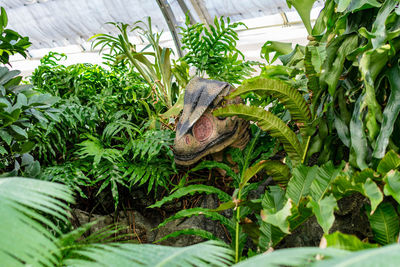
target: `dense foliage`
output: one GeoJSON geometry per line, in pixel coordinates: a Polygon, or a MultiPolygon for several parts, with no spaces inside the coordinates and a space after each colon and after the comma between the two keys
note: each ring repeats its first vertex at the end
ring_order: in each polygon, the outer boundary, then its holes
{"type": "MultiPolygon", "coordinates": [[[[204,24],[185,25],[182,41],[188,54],[174,63],[170,58],[171,49],[160,47],[160,33],[153,33],[150,20],[133,24],[131,29],[138,32],[148,41],[151,52],[138,51],[128,38],[129,24],[113,23],[121,32],[116,36],[101,34],[94,36],[94,46],[111,49],[105,67],[90,64],[62,65],[61,61],[66,55],[51,53],[44,57],[30,79],[31,85],[20,85],[19,72],[0,67],[0,176],[18,176],[45,179],[3,178],[0,182],[0,235],[0,263],[15,266],[26,264],[37,266],[63,265],[84,266],[186,266],[259,266],[340,266],[397,265],[399,258],[399,210],[400,206],[399,103],[400,66],[399,61],[400,15],[397,0],[370,1],[327,0],[315,24],[311,25],[310,12],[315,0],[287,0],[288,5],[297,10],[308,32],[310,42],[305,46],[267,41],[260,52],[269,64],[279,59],[282,65],[262,65],[261,75],[246,80],[254,63],[245,61],[236,46],[238,36],[235,30],[243,24],[216,18],[208,31],[204,24]],[[114,211],[123,208],[125,193],[135,188],[150,194],[154,201],[150,211],[195,194],[213,194],[220,200],[217,208],[190,207],[179,211],[161,222],[159,228],[174,220],[200,215],[220,223],[227,231],[227,244],[212,233],[201,229],[183,229],[165,236],[160,241],[184,234],[197,235],[209,241],[184,248],[118,243],[120,229],[111,227],[88,236],[84,234],[91,224],[73,230],[67,212],[84,198],[94,202],[100,193],[112,196],[114,211]],[[243,150],[233,148],[226,151],[223,162],[204,160],[191,169],[179,169],[174,165],[172,149],[176,116],[181,112],[185,84],[190,80],[188,66],[196,67],[197,74],[241,85],[228,98],[242,97],[246,104],[230,105],[213,111],[217,117],[237,116],[253,122],[250,127],[251,139],[243,150]],[[361,214],[366,217],[372,232],[371,237],[332,232],[339,200],[356,194],[364,198],[361,214]],[[308,221],[313,216],[323,232],[319,248],[297,248],[272,251],[289,235],[308,221]],[[209,179],[190,179],[205,170],[209,170],[209,179]],[[78,202],[74,204],[73,192],[78,192],[78,202]],[[225,186],[216,185],[222,179],[225,186]],[[161,196],[160,187],[167,193],[161,196]]],[[[6,65],[9,54],[26,52],[27,38],[6,30],[7,16],[2,8],[0,26],[8,41],[16,46],[5,49],[0,60],[6,65]]]]}
{"type": "Polygon", "coordinates": [[[156,191],[158,186],[167,187],[170,174],[176,173],[172,158],[172,152],[168,146],[172,144],[173,132],[168,129],[162,129],[155,122],[156,108],[149,97],[150,89],[136,72],[130,72],[125,65],[121,64],[114,66],[109,70],[99,66],[88,64],[79,64],[66,67],[57,63],[64,56],[52,53],[42,59],[41,64],[32,75],[31,81],[38,91],[50,93],[62,99],[54,106],[58,111],[58,120],[50,120],[50,124],[43,127],[37,125],[33,130],[33,138],[36,142],[35,157],[48,166],[44,169],[41,177],[47,180],[63,182],[76,189],[85,197],[82,186],[91,186],[98,187],[97,194],[110,187],[117,208],[119,200],[119,194],[118,185],[130,188],[135,184],[141,185],[146,184],[149,192],[156,191]]]}
{"type": "Polygon", "coordinates": [[[200,76],[207,74],[209,78],[229,82],[235,84],[239,84],[244,78],[249,77],[254,70],[252,66],[258,64],[255,62],[245,61],[243,53],[236,48],[238,38],[238,34],[234,29],[245,25],[241,22],[231,23],[229,17],[225,20],[223,17],[214,19],[214,25],[209,25],[209,29],[202,23],[191,24],[188,16],[186,22],[186,28],[182,28],[182,48],[187,50],[186,55],[180,59],[182,61],[196,68],[196,74],[200,76]]]}

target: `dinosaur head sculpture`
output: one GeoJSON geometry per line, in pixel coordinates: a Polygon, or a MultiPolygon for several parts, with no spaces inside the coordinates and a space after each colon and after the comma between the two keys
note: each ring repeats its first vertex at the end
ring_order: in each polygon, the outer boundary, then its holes
{"type": "Polygon", "coordinates": [[[224,97],[228,95],[233,88],[229,83],[218,81],[205,79],[196,77],[192,79],[186,87],[183,112],[177,125],[176,136],[174,143],[174,154],[176,163],[180,165],[190,165],[195,163],[205,156],[214,153],[221,151],[228,146],[243,147],[247,144],[249,137],[248,130],[248,122],[242,119],[235,117],[220,118],[212,115],[212,111],[216,108],[230,104],[237,103],[241,101],[240,97],[232,100],[225,101],[224,97]]]}

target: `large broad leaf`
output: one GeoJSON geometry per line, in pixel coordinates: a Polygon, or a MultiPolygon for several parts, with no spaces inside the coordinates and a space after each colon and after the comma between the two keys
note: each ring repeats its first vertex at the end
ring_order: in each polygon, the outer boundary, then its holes
{"type": "Polygon", "coordinates": [[[321,267],[343,266],[360,267],[369,267],[382,266],[393,267],[397,266],[400,261],[400,245],[396,244],[388,246],[372,249],[368,249],[356,252],[350,253],[345,256],[337,256],[330,260],[323,260],[312,266],[321,267]]]}
{"type": "Polygon", "coordinates": [[[369,51],[364,53],[360,60],[360,65],[359,69],[363,80],[365,85],[365,104],[368,108],[368,111],[366,119],[366,126],[368,130],[368,134],[371,139],[375,139],[379,131],[377,120],[382,121],[382,114],[381,107],[378,102],[376,98],[375,87],[375,80],[382,69],[387,64],[390,55],[393,48],[388,43],[374,50],[369,51]]]}
{"type": "Polygon", "coordinates": [[[335,232],[335,233],[327,235],[324,235],[323,239],[324,238],[326,242],[327,247],[331,247],[334,248],[347,250],[352,251],[356,251],[360,250],[373,248],[377,248],[378,246],[377,244],[373,244],[360,241],[356,236],[352,235],[344,234],[339,232],[335,232]]]}
{"type": "Polygon", "coordinates": [[[51,221],[47,218],[54,217],[67,223],[67,215],[68,208],[66,203],[73,201],[72,194],[65,185],[24,178],[4,178],[0,180],[0,219],[1,223],[0,232],[0,266],[23,266],[27,265],[34,266],[44,265],[49,266],[54,266],[58,265],[58,258],[60,254],[55,242],[55,238],[50,231],[60,233],[58,227],[51,221]]]}
{"type": "Polygon", "coordinates": [[[326,50],[327,56],[322,66],[320,81],[321,85],[327,85],[329,93],[333,96],[335,93],[339,78],[343,71],[344,63],[346,59],[346,56],[350,54],[357,46],[358,42],[358,37],[355,33],[347,36],[346,35],[342,35],[330,43],[326,50]]]}
{"type": "Polygon", "coordinates": [[[288,0],[286,1],[289,7],[294,6],[301,18],[305,27],[306,27],[308,34],[311,35],[312,33],[312,29],[310,17],[310,13],[312,9],[313,5],[316,0],[288,0]]]}
{"type": "Polygon", "coordinates": [[[334,180],[338,175],[342,169],[344,165],[343,161],[342,164],[337,167],[335,167],[331,161],[330,161],[318,168],[317,174],[311,184],[310,190],[310,194],[314,201],[319,202],[330,188],[331,185],[334,180]]]}
{"type": "Polygon", "coordinates": [[[373,7],[379,7],[382,5],[376,0],[341,0],[338,2],[346,2],[342,4],[341,10],[343,10],[346,8],[347,8],[346,12],[354,12],[373,7]]]}
{"type": "Polygon", "coordinates": [[[311,114],[308,106],[302,95],[294,88],[289,85],[288,84],[278,80],[268,79],[260,77],[257,77],[246,81],[233,92],[229,96],[229,98],[233,98],[239,95],[250,92],[254,92],[257,94],[263,95],[267,94],[278,98],[281,103],[288,109],[293,119],[305,123],[309,121],[311,117],[311,114]]]}
{"type": "Polygon", "coordinates": [[[360,95],[356,103],[350,124],[351,146],[351,152],[355,154],[356,162],[357,166],[362,170],[368,167],[367,162],[366,164],[366,159],[368,155],[368,146],[366,137],[363,123],[361,119],[361,104],[364,100],[364,95],[360,95]]]}
{"type": "Polygon", "coordinates": [[[384,189],[385,195],[389,195],[393,197],[399,204],[400,202],[400,172],[396,170],[392,170],[388,172],[384,179],[385,183],[384,189]]]}
{"type": "Polygon", "coordinates": [[[363,190],[361,193],[369,199],[371,203],[371,213],[375,212],[375,211],[378,206],[383,200],[383,195],[380,188],[378,186],[372,179],[368,178],[364,184],[363,185],[363,190]]]}
{"type": "Polygon", "coordinates": [[[255,121],[262,130],[268,131],[270,135],[277,138],[283,145],[285,150],[294,164],[295,165],[301,163],[303,157],[304,151],[302,146],[293,131],[280,119],[271,113],[261,108],[256,107],[252,106],[238,105],[230,105],[218,109],[213,112],[214,116],[237,116],[249,120],[255,121]]]}
{"type": "Polygon", "coordinates": [[[261,213],[261,217],[264,222],[268,223],[277,227],[283,232],[287,234],[289,234],[290,233],[289,228],[289,224],[288,217],[293,214],[291,213],[292,203],[290,199],[289,199],[281,210],[277,211],[274,209],[270,209],[262,210],[261,213]]]}
{"type": "Polygon", "coordinates": [[[396,242],[399,232],[399,218],[394,208],[391,203],[386,202],[382,202],[378,207],[375,212],[371,215],[367,213],[373,233],[374,233],[374,239],[379,243],[383,245],[389,244],[395,242],[396,242]]]}
{"type": "Polygon", "coordinates": [[[291,43],[287,43],[274,41],[267,41],[263,46],[261,49],[261,55],[265,55],[263,56],[269,64],[273,63],[279,56],[289,54],[292,50],[292,45],[291,43]],[[271,60],[270,57],[270,53],[274,53],[273,52],[275,53],[273,58],[271,60]]]}
{"type": "Polygon", "coordinates": [[[230,200],[231,200],[231,196],[217,188],[212,186],[202,185],[192,185],[179,189],[170,195],[157,202],[149,207],[149,208],[153,208],[160,207],[164,204],[175,199],[182,197],[186,195],[192,195],[196,193],[217,194],[217,195],[221,201],[226,202],[230,200]]]}
{"type": "Polygon", "coordinates": [[[334,210],[338,208],[336,199],[335,199],[333,195],[332,194],[328,196],[318,201],[319,202],[315,201],[311,198],[309,203],[308,203],[307,207],[312,208],[313,212],[315,215],[319,224],[322,228],[324,232],[324,233],[328,233],[334,222],[335,218],[334,214],[334,210]]]}
{"type": "Polygon", "coordinates": [[[272,176],[275,181],[277,182],[284,183],[288,181],[291,175],[290,176],[290,171],[288,167],[284,164],[279,161],[271,161],[263,160],[259,162],[250,167],[245,171],[241,180],[239,191],[240,190],[244,189],[243,188],[253,176],[262,170],[265,170],[268,175],[272,176]]]}
{"type": "Polygon", "coordinates": [[[67,259],[63,264],[67,266],[120,266],[147,266],[151,267],[158,266],[169,266],[173,267],[184,266],[229,266],[233,261],[232,250],[222,242],[214,241],[209,241],[186,247],[171,247],[147,244],[143,245],[135,244],[99,244],[86,246],[73,251],[74,258],[67,259]]]}
{"type": "Polygon", "coordinates": [[[400,110],[400,67],[397,62],[387,73],[387,76],[390,84],[391,92],[387,103],[385,108],[383,112],[383,116],[382,125],[378,136],[376,142],[373,154],[374,158],[382,158],[385,154],[386,148],[389,143],[389,139],[393,132],[395,122],[399,114],[400,110]]]}
{"type": "Polygon", "coordinates": [[[392,150],[386,153],[386,154],[379,163],[377,169],[378,172],[383,175],[392,170],[397,169],[400,165],[400,155],[397,154],[397,153],[392,150]]]}
{"type": "Polygon", "coordinates": [[[370,200],[371,204],[371,214],[374,213],[378,205],[382,202],[383,198],[383,194],[378,185],[370,178],[374,178],[375,172],[370,169],[366,169],[361,172],[359,172],[351,176],[347,173],[342,173],[333,181],[332,186],[332,191],[338,199],[355,192],[359,192],[370,200]]]}
{"type": "Polygon", "coordinates": [[[382,6],[379,10],[375,20],[372,26],[372,28],[371,32],[367,32],[366,28],[359,29],[362,34],[364,31],[368,33],[367,34],[363,34],[371,38],[370,40],[372,44],[372,48],[375,49],[385,44],[388,38],[388,32],[386,28],[386,22],[388,17],[392,12],[398,3],[398,1],[396,0],[388,0],[384,1],[382,6]]]}
{"type": "Polygon", "coordinates": [[[305,247],[303,248],[295,248],[283,249],[279,250],[269,253],[258,255],[234,265],[234,267],[243,267],[266,266],[270,267],[291,266],[311,266],[311,262],[312,263],[316,261],[316,254],[322,256],[325,258],[342,257],[347,255],[351,255],[350,252],[343,250],[331,248],[327,248],[323,249],[314,247],[305,247]]]}
{"type": "Polygon", "coordinates": [[[286,192],[286,198],[292,199],[293,203],[297,206],[300,202],[301,198],[306,196],[309,192],[311,184],[315,177],[317,173],[317,166],[310,167],[303,165],[299,165],[292,172],[293,176],[289,182],[286,192]]]}

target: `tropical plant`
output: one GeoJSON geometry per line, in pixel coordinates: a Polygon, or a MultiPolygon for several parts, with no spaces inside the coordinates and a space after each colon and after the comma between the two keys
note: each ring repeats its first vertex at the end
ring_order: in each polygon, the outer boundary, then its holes
{"type": "Polygon", "coordinates": [[[46,117],[57,118],[56,111],[51,108],[59,99],[48,94],[41,94],[33,90],[31,85],[19,85],[22,78],[21,76],[17,76],[20,72],[16,70],[10,72],[7,67],[0,67],[0,73],[0,153],[1,157],[0,162],[0,173],[8,172],[12,175],[16,175],[20,173],[34,177],[38,175],[40,171],[40,164],[28,153],[34,148],[35,144],[32,139],[32,130],[34,122],[35,123],[45,128],[49,121],[46,117]]]}
{"type": "MultiPolygon", "coordinates": [[[[399,76],[398,41],[400,34],[398,27],[397,1],[368,2],[334,1],[327,1],[314,26],[309,23],[310,6],[314,1],[290,1],[302,17],[309,33],[311,42],[305,47],[297,46],[291,51],[292,45],[273,42],[267,42],[264,47],[265,58],[269,61],[270,53],[275,52],[273,59],[280,58],[284,65],[279,71],[280,76],[274,76],[278,78],[293,79],[296,75],[305,78],[311,101],[311,111],[319,126],[311,138],[308,157],[317,152],[319,164],[331,159],[348,159],[353,167],[363,169],[376,166],[376,161],[383,158],[386,152],[391,149],[398,151],[398,106],[396,102],[398,92],[396,84],[399,76]]],[[[268,67],[262,75],[273,74],[274,67],[268,67]]]]}
{"type": "MultiPolygon", "coordinates": [[[[258,241],[262,250],[274,245],[311,215],[315,215],[324,232],[328,233],[335,219],[334,212],[337,207],[337,200],[351,193],[358,192],[367,197],[371,204],[368,214],[375,241],[382,244],[394,243],[399,233],[398,216],[396,210],[390,202],[381,203],[384,198],[381,188],[384,188],[385,195],[397,198],[397,154],[391,151],[381,160],[384,154],[375,155],[378,147],[385,152],[388,144],[395,151],[399,151],[395,141],[389,142],[397,118],[398,112],[394,106],[396,70],[398,66],[396,39],[399,33],[396,29],[399,16],[395,13],[396,1],[387,1],[370,5],[363,3],[357,6],[339,1],[339,7],[335,12],[336,2],[328,1],[313,29],[309,21],[309,13],[314,1],[289,1],[299,12],[310,34],[313,34],[313,41],[306,47],[296,46],[292,52],[291,45],[284,45],[273,42],[267,42],[263,50],[268,61],[270,51],[277,52],[272,60],[279,58],[285,66],[266,66],[260,77],[246,81],[229,97],[233,98],[242,95],[255,94],[263,100],[267,95],[278,98],[288,111],[296,124],[291,124],[292,130],[280,119],[261,108],[255,106],[233,105],[215,110],[214,116],[238,116],[256,122],[260,128],[267,131],[281,143],[290,160],[286,160],[292,170],[286,176],[289,181],[286,190],[270,187],[262,199],[260,216],[258,241]],[[387,114],[393,120],[382,122],[382,127],[386,127],[389,131],[381,130],[380,137],[375,118],[380,109],[375,103],[380,100],[383,107],[388,104],[387,114]],[[338,162],[348,150],[342,145],[338,145],[338,139],[349,148],[351,165],[362,170],[359,174],[354,168],[343,171],[344,162],[335,167],[330,159],[338,162]],[[373,17],[372,32],[369,27],[358,32],[355,24],[362,20],[366,27],[371,20],[359,19],[363,16],[373,17]],[[310,161],[315,152],[320,152],[323,145],[323,152],[317,155],[322,166],[310,167],[303,165],[310,161]],[[382,37],[377,36],[378,29],[388,29],[387,34],[382,37]],[[385,172],[379,173],[377,167],[390,165],[385,172]],[[378,91],[373,93],[374,81],[377,81],[378,91]],[[386,139],[385,144],[376,142],[382,138],[386,139]],[[299,88],[306,93],[304,97],[298,92],[299,88]],[[350,106],[351,113],[345,103],[355,103],[350,106]],[[359,43],[364,44],[362,48],[357,47],[359,43]],[[379,9],[371,13],[372,8],[379,9]],[[378,60],[378,55],[383,57],[378,60]],[[376,77],[381,73],[381,78],[376,77]],[[369,135],[365,135],[365,129],[369,135]]],[[[172,217],[179,218],[205,212],[204,210],[189,211],[185,210],[172,217]]],[[[233,204],[227,202],[220,205],[225,208],[231,208],[233,204]]],[[[239,214],[241,204],[236,204],[236,215],[239,214]]],[[[207,215],[222,221],[217,215],[207,215]]],[[[194,186],[187,193],[196,192],[194,186]]],[[[240,186],[236,193],[240,200],[240,186]]],[[[249,172],[253,169],[245,167],[245,172],[249,172]]],[[[228,172],[229,176],[236,177],[234,173],[228,172]]],[[[182,195],[183,191],[176,194],[177,198],[182,195]]],[[[206,238],[211,236],[199,232],[206,238]]],[[[237,261],[240,253],[235,252],[237,261]]],[[[233,197],[233,202],[241,202],[233,197]]],[[[172,196],[164,200],[172,200],[172,196]]],[[[232,239],[237,240],[238,234],[232,239]]]]}
{"type": "Polygon", "coordinates": [[[155,194],[159,186],[165,187],[169,186],[169,176],[176,172],[170,147],[173,138],[171,130],[162,130],[155,120],[157,110],[152,104],[152,100],[148,98],[150,90],[136,72],[129,71],[123,64],[111,65],[111,71],[96,65],[86,64],[80,64],[65,66],[59,63],[65,56],[55,53],[51,53],[41,60],[41,64],[32,75],[31,80],[38,90],[60,96],[62,100],[55,106],[58,110],[57,119],[48,118],[49,124],[45,126],[37,125],[32,129],[32,138],[36,144],[33,154],[44,166],[42,179],[64,183],[80,193],[81,197],[87,197],[85,192],[93,191],[99,194],[105,189],[109,187],[117,210],[119,199],[119,187],[147,186],[149,192],[153,190],[155,194]],[[140,157],[136,153],[142,153],[140,157]]]}
{"type": "MultiPolygon", "coordinates": [[[[12,177],[14,178],[3,178],[0,183],[0,217],[2,224],[0,231],[2,235],[0,255],[0,264],[6,266],[22,266],[28,264],[34,266],[60,266],[64,265],[79,266],[181,266],[185,265],[208,266],[212,265],[221,266],[231,266],[233,261],[233,251],[219,241],[211,241],[181,248],[145,244],[145,245],[114,242],[114,238],[108,237],[116,231],[104,230],[85,238],[83,234],[91,225],[87,225],[69,232],[63,233],[57,225],[54,220],[68,225],[68,205],[73,202],[72,193],[66,186],[59,184],[30,179],[12,177]],[[107,244],[99,243],[100,239],[107,244]]],[[[359,240],[355,237],[338,233],[324,236],[325,243],[328,248],[290,248],[259,255],[232,266],[304,266],[341,266],[349,264],[353,266],[375,266],[379,265],[396,266],[399,259],[400,249],[398,243],[380,248],[376,248],[359,240]]]]}
{"type": "Polygon", "coordinates": [[[143,245],[111,242],[115,239],[108,236],[116,231],[104,231],[85,238],[81,237],[90,225],[65,233],[60,230],[54,220],[58,221],[64,224],[68,224],[68,205],[72,203],[73,199],[71,191],[64,185],[36,180],[12,177],[0,180],[0,205],[2,226],[0,232],[2,234],[0,254],[0,265],[5,266],[22,266],[28,264],[34,266],[61,266],[65,265],[76,266],[152,266],[165,264],[169,266],[180,266],[184,264],[203,266],[215,265],[226,266],[232,262],[232,251],[222,243],[212,241],[182,248],[165,247],[153,245],[143,245]],[[108,244],[100,244],[99,240],[108,240],[108,244]],[[155,252],[158,256],[154,257],[155,252]]]}
{"type": "Polygon", "coordinates": [[[131,68],[137,70],[152,90],[151,94],[155,102],[159,102],[169,110],[174,106],[174,110],[177,116],[183,107],[183,88],[174,82],[170,56],[173,51],[169,48],[162,48],[159,44],[162,33],[153,33],[151,21],[149,16],[147,24],[142,21],[138,21],[132,24],[131,30],[129,24],[109,22],[109,24],[113,25],[120,31],[117,37],[107,34],[98,34],[93,36],[93,48],[100,47],[100,53],[106,48],[110,48],[109,54],[116,64],[121,61],[129,63],[131,68]],[[129,28],[131,32],[138,31],[140,35],[144,37],[149,43],[147,47],[151,46],[154,52],[137,51],[136,46],[130,42],[128,34],[129,28]]]}
{"type": "MultiPolygon", "coordinates": [[[[299,125],[304,151],[302,162],[308,163],[315,153],[322,168],[327,167],[330,159],[339,162],[344,159],[350,162],[345,171],[332,176],[328,183],[320,181],[317,177],[313,182],[327,189],[322,191],[312,187],[308,188],[307,173],[315,167],[297,166],[292,172],[292,176],[285,194],[294,194],[291,185],[297,184],[309,194],[307,207],[311,208],[325,233],[329,231],[334,219],[333,211],[337,206],[336,201],[344,196],[357,192],[369,199],[371,205],[367,212],[375,241],[381,244],[394,243],[399,233],[398,215],[392,202],[384,199],[384,195],[396,198],[395,186],[397,179],[398,157],[397,132],[398,110],[395,105],[397,71],[398,67],[397,39],[400,33],[397,24],[399,17],[396,11],[396,1],[375,2],[371,4],[366,2],[327,1],[314,27],[309,23],[309,14],[314,1],[290,1],[302,17],[312,41],[306,47],[296,46],[292,51],[292,45],[268,41],[263,48],[264,57],[271,62],[279,58],[285,66],[266,66],[257,80],[270,79],[281,81],[306,92],[305,98],[310,100],[310,111],[301,114],[311,114],[311,119],[299,125]],[[304,168],[303,178],[295,174],[304,168]],[[315,200],[316,193],[325,199],[315,200]],[[270,56],[270,52],[275,52],[274,57],[270,56]]],[[[238,107],[233,106],[214,113],[217,117],[228,111],[231,116],[237,115],[250,118],[255,121],[260,121],[254,107],[238,107]],[[254,112],[245,112],[241,109],[248,109],[254,112]]],[[[273,93],[282,89],[278,86],[279,82],[271,80],[269,90],[273,93]]],[[[239,88],[238,92],[231,97],[248,92],[239,88]]],[[[262,86],[256,84],[250,91],[262,86]]],[[[286,103],[285,107],[293,114],[286,103]]]]}
{"type": "Polygon", "coordinates": [[[180,59],[182,61],[196,68],[197,75],[202,76],[207,75],[212,79],[229,82],[235,84],[239,84],[245,77],[249,77],[254,70],[252,67],[259,63],[244,60],[244,55],[236,48],[238,35],[235,29],[241,26],[246,27],[242,22],[231,23],[229,16],[226,20],[222,17],[214,19],[214,25],[209,25],[208,29],[202,22],[191,25],[188,15],[186,21],[186,28],[181,27],[182,42],[183,44],[182,48],[187,50],[186,55],[180,59]]]}
{"type": "Polygon", "coordinates": [[[31,44],[28,37],[23,37],[18,33],[10,29],[6,28],[8,24],[8,17],[5,9],[1,6],[0,21],[0,62],[3,64],[10,64],[9,61],[10,56],[16,54],[20,54],[26,59],[27,55],[26,51],[31,44]]]}

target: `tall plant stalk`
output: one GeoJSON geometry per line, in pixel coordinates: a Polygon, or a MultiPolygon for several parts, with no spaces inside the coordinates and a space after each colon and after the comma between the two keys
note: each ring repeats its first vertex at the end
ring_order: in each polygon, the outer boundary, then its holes
{"type": "Polygon", "coordinates": [[[240,245],[239,239],[240,229],[240,204],[242,196],[242,189],[244,188],[244,184],[242,187],[242,185],[245,181],[245,173],[249,166],[249,164],[254,147],[257,140],[260,134],[261,130],[259,129],[258,129],[250,145],[244,161],[244,165],[241,171],[240,182],[240,184],[237,192],[236,207],[236,213],[235,244],[235,263],[239,262],[240,257],[240,253],[239,249],[240,245]]]}

